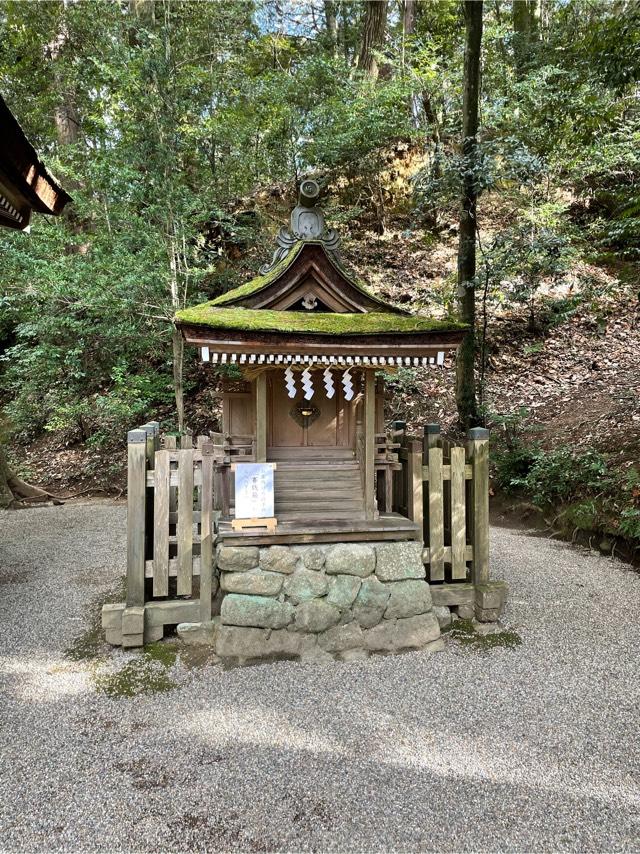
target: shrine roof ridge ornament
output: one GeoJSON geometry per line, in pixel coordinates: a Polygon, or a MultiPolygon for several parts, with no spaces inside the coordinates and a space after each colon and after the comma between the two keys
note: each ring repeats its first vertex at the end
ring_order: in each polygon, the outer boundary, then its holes
{"type": "Polygon", "coordinates": [[[320,188],[318,183],[311,179],[306,179],[300,184],[298,202],[290,214],[290,228],[282,227],[276,237],[277,247],[270,262],[259,268],[260,275],[268,275],[285,258],[298,241],[314,240],[322,244],[325,250],[337,263],[341,262],[339,247],[340,241],[338,233],[335,229],[326,227],[323,210],[315,204],[320,194],[320,188]]]}

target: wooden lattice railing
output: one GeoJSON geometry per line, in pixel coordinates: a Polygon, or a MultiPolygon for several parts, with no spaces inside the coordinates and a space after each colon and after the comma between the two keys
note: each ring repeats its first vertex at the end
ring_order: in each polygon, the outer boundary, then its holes
{"type": "Polygon", "coordinates": [[[424,548],[423,556],[430,582],[470,582],[474,584],[486,584],[489,579],[489,488],[488,465],[489,432],[481,427],[468,431],[466,446],[457,446],[441,438],[439,425],[426,425],[422,441],[404,436],[399,453],[402,469],[398,476],[394,493],[395,509],[422,525],[424,548]]]}

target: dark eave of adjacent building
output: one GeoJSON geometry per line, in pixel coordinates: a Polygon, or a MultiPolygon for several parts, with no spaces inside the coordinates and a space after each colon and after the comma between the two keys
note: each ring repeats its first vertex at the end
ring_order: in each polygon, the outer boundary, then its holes
{"type": "Polygon", "coordinates": [[[44,166],[4,99],[0,95],[0,225],[16,229],[24,229],[29,223],[32,211],[52,215],[59,215],[71,198],[44,166]]]}

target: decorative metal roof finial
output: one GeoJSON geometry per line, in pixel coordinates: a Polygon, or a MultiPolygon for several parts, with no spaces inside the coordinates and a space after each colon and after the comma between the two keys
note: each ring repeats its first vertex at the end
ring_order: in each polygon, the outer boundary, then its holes
{"type": "Polygon", "coordinates": [[[339,259],[339,237],[335,229],[327,229],[322,211],[316,204],[320,194],[319,184],[315,180],[306,179],[301,182],[299,189],[298,203],[293,210],[290,217],[290,229],[281,228],[277,237],[278,247],[275,251],[271,262],[260,268],[260,273],[263,275],[271,271],[287,254],[296,242],[303,240],[316,240],[322,242],[327,252],[339,259]]]}
{"type": "Polygon", "coordinates": [[[316,239],[321,238],[325,230],[324,216],[321,209],[315,205],[320,193],[320,189],[318,183],[308,178],[300,184],[298,203],[291,213],[290,226],[292,234],[299,239],[316,239]]]}

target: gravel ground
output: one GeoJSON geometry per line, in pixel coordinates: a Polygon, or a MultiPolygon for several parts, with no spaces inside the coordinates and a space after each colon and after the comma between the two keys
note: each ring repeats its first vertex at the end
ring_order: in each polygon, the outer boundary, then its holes
{"type": "Polygon", "coordinates": [[[179,687],[163,693],[114,698],[98,691],[100,676],[142,660],[140,655],[114,651],[92,661],[71,661],[64,654],[73,638],[86,629],[91,603],[117,584],[124,565],[124,507],[105,504],[72,504],[0,514],[0,624],[2,753],[0,759],[0,847],[7,851],[98,850],[388,851],[637,850],[640,846],[640,750],[638,742],[638,616],[640,612],[640,577],[620,563],[513,530],[492,529],[493,575],[507,579],[513,589],[504,622],[522,636],[522,646],[477,651],[448,638],[446,652],[432,656],[414,653],[345,664],[304,665],[288,662],[224,671],[211,663],[189,668],[179,659],[167,672],[179,687]]]}

